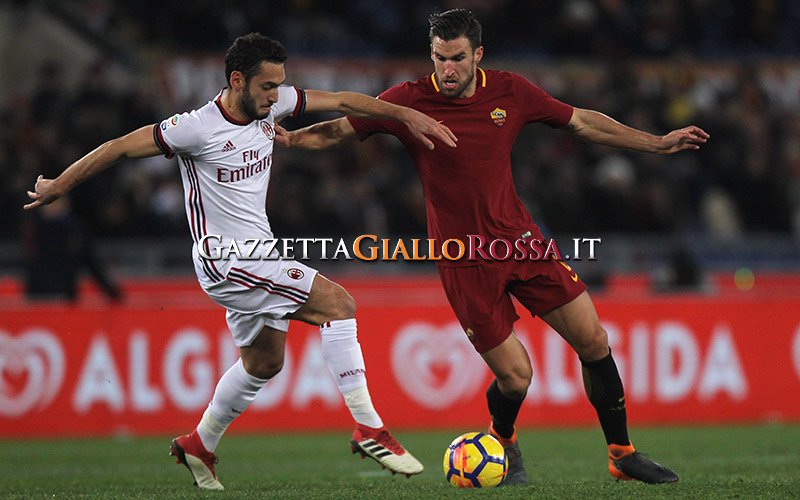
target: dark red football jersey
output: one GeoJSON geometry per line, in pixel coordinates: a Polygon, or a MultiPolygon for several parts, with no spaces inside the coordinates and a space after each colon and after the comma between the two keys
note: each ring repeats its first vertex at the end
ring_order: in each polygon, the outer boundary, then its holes
{"type": "MultiPolygon", "coordinates": [[[[502,238],[513,242],[535,228],[534,222],[517,195],[512,176],[510,156],[513,145],[523,126],[533,122],[542,122],[554,127],[563,127],[569,122],[573,111],[572,107],[555,99],[520,75],[509,72],[479,69],[476,73],[477,85],[475,95],[465,99],[453,99],[441,95],[433,74],[413,82],[406,82],[388,89],[378,97],[383,100],[415,109],[443,122],[458,138],[457,149],[438,143],[432,152],[410,134],[406,126],[398,121],[348,118],[362,140],[375,133],[386,133],[396,136],[404,145],[414,161],[420,177],[426,201],[429,237],[436,240],[437,246],[448,239],[455,238],[467,243],[468,235],[479,235],[487,241],[502,238]]],[[[438,264],[447,266],[474,265],[480,261],[449,261],[442,259],[438,264]]]]}

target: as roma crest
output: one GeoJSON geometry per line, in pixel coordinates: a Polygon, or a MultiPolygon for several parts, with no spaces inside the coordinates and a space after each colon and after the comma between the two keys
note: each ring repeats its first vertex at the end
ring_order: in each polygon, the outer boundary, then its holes
{"type": "Polygon", "coordinates": [[[500,108],[496,108],[490,113],[493,123],[499,127],[502,127],[505,123],[507,115],[505,110],[500,108]]]}

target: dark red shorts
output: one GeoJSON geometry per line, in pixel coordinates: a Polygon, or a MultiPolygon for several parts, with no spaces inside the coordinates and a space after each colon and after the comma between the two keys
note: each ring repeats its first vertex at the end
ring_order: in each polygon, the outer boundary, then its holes
{"type": "Polygon", "coordinates": [[[570,302],[588,288],[566,262],[552,259],[519,261],[512,258],[504,261],[495,260],[468,267],[450,267],[438,266],[440,278],[449,301],[460,323],[478,353],[483,353],[502,343],[511,333],[514,322],[519,319],[512,301],[512,294],[534,316],[544,313],[570,302]]]}

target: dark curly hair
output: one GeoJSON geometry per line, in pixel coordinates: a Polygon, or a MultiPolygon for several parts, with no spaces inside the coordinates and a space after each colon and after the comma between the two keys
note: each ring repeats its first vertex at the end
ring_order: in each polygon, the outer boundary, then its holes
{"type": "Polygon", "coordinates": [[[275,63],[284,63],[287,58],[285,49],[281,43],[259,33],[251,33],[237,38],[227,52],[225,58],[225,64],[226,82],[230,82],[230,77],[233,71],[240,71],[244,76],[246,82],[258,72],[263,61],[275,63]]]}

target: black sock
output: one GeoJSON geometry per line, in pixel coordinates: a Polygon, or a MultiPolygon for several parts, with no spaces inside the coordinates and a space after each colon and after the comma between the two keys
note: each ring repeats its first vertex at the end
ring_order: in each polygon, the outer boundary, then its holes
{"type": "Polygon", "coordinates": [[[494,430],[500,437],[508,439],[512,437],[514,433],[514,425],[524,399],[515,400],[508,398],[502,394],[498,387],[496,378],[487,390],[486,394],[489,411],[491,416],[494,430]]]}
{"type": "Polygon", "coordinates": [[[607,357],[594,362],[588,362],[581,360],[584,385],[588,397],[591,403],[595,407],[607,444],[629,445],[625,400],[623,385],[616,365],[610,352],[607,357]]]}

